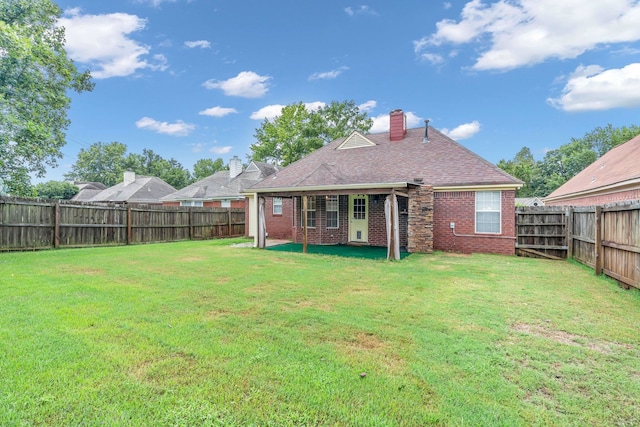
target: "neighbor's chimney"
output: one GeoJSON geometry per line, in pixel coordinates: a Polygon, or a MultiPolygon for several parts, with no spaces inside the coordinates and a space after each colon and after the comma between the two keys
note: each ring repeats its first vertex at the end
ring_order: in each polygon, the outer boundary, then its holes
{"type": "Polygon", "coordinates": [[[242,161],[236,156],[232,156],[234,157],[230,159],[229,166],[229,178],[232,179],[236,177],[241,173],[242,173],[242,161]]]}
{"type": "Polygon", "coordinates": [[[129,171],[125,171],[124,174],[124,186],[126,186],[135,182],[136,178],[136,176],[135,172],[129,171]]]}
{"type": "Polygon", "coordinates": [[[390,112],[390,141],[400,141],[403,139],[406,132],[406,127],[405,116],[402,110],[398,109],[390,112]]]}
{"type": "Polygon", "coordinates": [[[429,142],[428,133],[429,120],[427,118],[425,121],[424,119],[425,125],[425,134],[423,139],[423,143],[427,143],[429,142]]]}

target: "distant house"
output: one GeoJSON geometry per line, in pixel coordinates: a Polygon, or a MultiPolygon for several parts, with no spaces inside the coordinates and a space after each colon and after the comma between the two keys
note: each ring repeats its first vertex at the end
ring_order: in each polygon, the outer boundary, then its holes
{"type": "Polygon", "coordinates": [[[263,247],[262,232],[271,236],[270,224],[260,221],[261,211],[268,211],[266,199],[276,197],[293,200],[292,236],[298,243],[305,239],[312,244],[362,244],[388,247],[395,252],[398,245],[412,252],[429,252],[436,250],[515,254],[515,231],[514,204],[515,190],[522,186],[521,182],[432,127],[406,129],[405,115],[400,109],[390,112],[390,132],[363,135],[357,132],[328,144],[246,190],[259,203],[254,203],[250,220],[259,229],[255,245],[263,247]]]}
{"type": "Polygon", "coordinates": [[[123,182],[108,188],[101,191],[88,200],[90,202],[106,202],[153,205],[154,204],[161,204],[160,199],[163,197],[176,191],[176,189],[161,179],[156,177],[138,176],[133,172],[128,171],[124,173],[123,182]]]}
{"type": "Polygon", "coordinates": [[[545,205],[585,206],[629,201],[640,201],[640,134],[625,143],[613,148],[597,160],[553,192],[544,199],[545,205]]]}
{"type": "Polygon", "coordinates": [[[90,200],[99,193],[107,188],[104,184],[97,182],[73,182],[73,184],[79,188],[79,192],[70,199],[76,201],[88,201],[90,200]]]}
{"type": "Polygon", "coordinates": [[[543,200],[538,197],[528,197],[526,198],[515,198],[515,206],[517,207],[521,206],[522,207],[533,207],[544,206],[544,204],[543,200]]]}
{"type": "MultiPolygon", "coordinates": [[[[249,201],[243,193],[244,190],[279,170],[277,166],[262,162],[252,161],[244,171],[241,159],[234,155],[229,164],[229,170],[219,171],[180,190],[166,196],[161,199],[163,206],[222,207],[245,208],[246,216],[251,208],[249,201]]],[[[268,198],[270,210],[266,218],[270,225],[271,237],[282,239],[291,239],[291,222],[292,206],[290,202],[279,198],[268,198]]],[[[254,236],[253,227],[246,227],[248,236],[254,236]]]]}

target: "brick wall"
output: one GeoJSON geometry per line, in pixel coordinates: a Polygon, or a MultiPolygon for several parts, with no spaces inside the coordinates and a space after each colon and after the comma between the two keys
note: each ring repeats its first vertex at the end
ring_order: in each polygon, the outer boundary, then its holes
{"type": "Polygon", "coordinates": [[[265,221],[267,234],[269,238],[287,240],[292,239],[293,217],[293,198],[282,198],[282,214],[273,214],[273,197],[265,197],[265,221]]]}
{"type": "Polygon", "coordinates": [[[612,193],[593,196],[583,197],[568,200],[544,202],[546,206],[585,206],[602,205],[612,203],[617,203],[627,201],[635,201],[640,200],[640,189],[633,189],[631,190],[623,191],[612,193]]]}
{"type": "Polygon", "coordinates": [[[475,192],[471,191],[449,192],[441,192],[435,193],[434,202],[433,228],[434,246],[435,250],[449,251],[467,253],[495,253],[513,255],[515,250],[515,191],[502,191],[501,208],[501,234],[495,235],[475,234],[475,192]],[[450,227],[451,222],[455,222],[455,233],[463,236],[454,236],[453,231],[450,227]]]}
{"type": "MultiPolygon", "coordinates": [[[[339,224],[338,228],[326,228],[326,198],[323,196],[316,196],[316,226],[312,228],[310,226],[307,230],[308,244],[346,244],[348,241],[348,196],[344,195],[339,195],[339,202],[338,212],[339,224]]],[[[301,225],[302,211],[302,197],[294,197],[294,211],[293,215],[294,221],[293,234],[296,242],[301,243],[303,239],[303,229],[301,225]]]]}

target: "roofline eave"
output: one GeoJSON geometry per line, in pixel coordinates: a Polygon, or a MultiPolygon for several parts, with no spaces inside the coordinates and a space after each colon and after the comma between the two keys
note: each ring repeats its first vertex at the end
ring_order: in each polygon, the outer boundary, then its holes
{"type": "Polygon", "coordinates": [[[550,202],[592,196],[598,195],[611,192],[610,190],[617,192],[636,189],[634,188],[640,188],[640,178],[636,178],[634,179],[620,182],[587,190],[564,194],[552,197],[547,196],[541,199],[546,203],[550,202]]]}

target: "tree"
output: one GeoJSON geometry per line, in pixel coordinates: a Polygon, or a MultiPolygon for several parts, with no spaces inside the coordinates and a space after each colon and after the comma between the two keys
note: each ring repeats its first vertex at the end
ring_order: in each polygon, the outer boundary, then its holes
{"type": "Polygon", "coordinates": [[[109,187],[115,185],[123,180],[123,174],[126,169],[127,164],[125,155],[127,151],[126,145],[118,142],[114,142],[107,144],[99,142],[93,144],[87,149],[81,149],[77,157],[76,161],[72,166],[72,171],[64,175],[65,179],[70,180],[93,182],[100,182],[109,187]]]}
{"type": "Polygon", "coordinates": [[[500,160],[497,165],[497,166],[511,175],[521,180],[524,184],[516,193],[516,197],[530,197],[535,196],[535,189],[533,186],[533,181],[536,163],[531,150],[525,146],[516,154],[513,160],[500,160]]]}
{"type": "Polygon", "coordinates": [[[615,128],[610,124],[603,128],[598,127],[587,133],[581,138],[572,138],[571,142],[581,142],[587,145],[600,157],[616,146],[626,142],[640,133],[640,126],[632,125],[628,127],[623,126],[619,128],[615,128]]]}
{"type": "Polygon", "coordinates": [[[166,159],[155,153],[149,149],[143,149],[143,154],[129,154],[125,160],[125,168],[138,174],[146,176],[154,176],[163,180],[176,189],[180,189],[185,187],[191,183],[191,173],[186,169],[174,158],[166,159]]]}
{"type": "Polygon", "coordinates": [[[0,3],[0,178],[12,194],[23,195],[29,192],[29,174],[34,173],[38,176],[43,176],[47,166],[55,166],[58,159],[62,157],[61,150],[65,143],[65,131],[69,124],[67,112],[71,102],[67,94],[68,88],[77,92],[91,91],[94,87],[88,71],[80,73],[64,49],[65,37],[64,28],[56,26],[56,21],[61,15],[61,9],[49,0],[5,0],[0,3]]]}
{"type": "Polygon", "coordinates": [[[48,199],[62,199],[66,200],[70,199],[79,192],[79,188],[76,186],[68,182],[54,181],[47,181],[49,182],[38,184],[34,187],[37,197],[48,199]]]}
{"type": "Polygon", "coordinates": [[[211,159],[201,159],[196,162],[193,167],[193,177],[194,181],[198,181],[216,173],[216,172],[228,169],[228,166],[225,166],[222,158],[217,158],[215,161],[211,159]]]}
{"type": "Polygon", "coordinates": [[[252,160],[269,162],[284,166],[294,162],[323,146],[325,143],[341,137],[346,137],[354,131],[366,132],[372,127],[372,120],[366,117],[365,113],[360,113],[353,101],[345,101],[340,103],[334,102],[314,112],[309,112],[301,102],[283,107],[281,114],[272,120],[265,119],[260,128],[256,129],[255,137],[257,142],[250,146],[252,153],[250,157],[252,160]]]}

